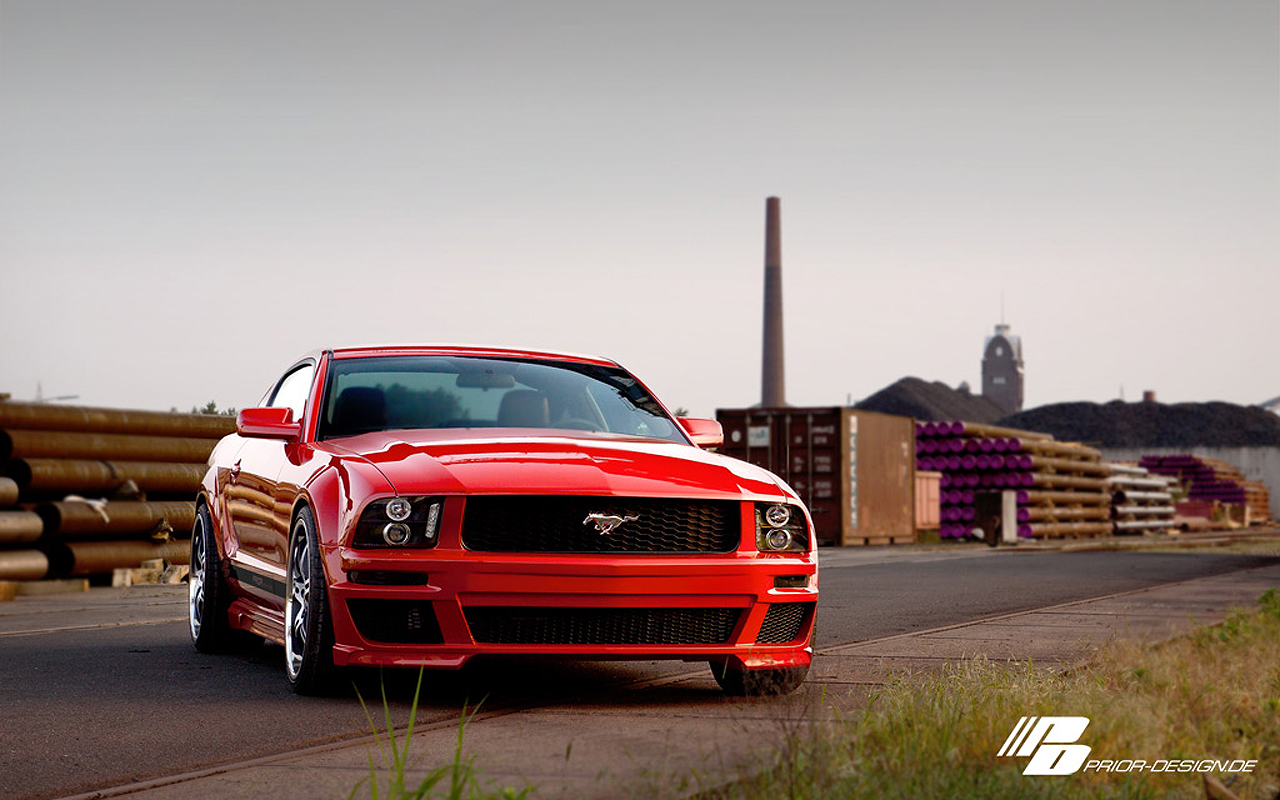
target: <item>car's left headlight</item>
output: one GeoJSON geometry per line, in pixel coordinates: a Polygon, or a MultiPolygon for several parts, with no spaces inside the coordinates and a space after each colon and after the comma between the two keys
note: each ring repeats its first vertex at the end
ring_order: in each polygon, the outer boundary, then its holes
{"type": "Polygon", "coordinates": [[[443,511],[443,499],[438,497],[392,497],[373,501],[365,508],[357,524],[352,546],[359,547],[434,547],[438,540],[441,516],[443,511]]]}
{"type": "Polygon", "coordinates": [[[782,503],[756,503],[755,508],[756,545],[759,552],[807,552],[809,548],[809,539],[806,518],[802,509],[793,505],[782,503]]]}

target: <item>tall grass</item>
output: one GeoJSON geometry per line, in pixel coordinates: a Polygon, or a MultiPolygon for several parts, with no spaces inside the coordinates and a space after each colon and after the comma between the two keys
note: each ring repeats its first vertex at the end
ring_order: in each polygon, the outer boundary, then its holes
{"type": "Polygon", "coordinates": [[[518,790],[508,787],[494,787],[492,781],[483,779],[475,764],[474,754],[464,754],[463,742],[466,727],[479,710],[479,704],[469,710],[464,702],[458,728],[452,761],[431,769],[413,786],[407,775],[413,767],[409,755],[421,691],[424,671],[420,670],[415,688],[407,726],[398,739],[384,683],[380,685],[385,727],[381,733],[357,686],[356,693],[374,736],[375,746],[382,764],[382,780],[371,749],[369,753],[369,775],[354,786],[348,800],[366,796],[373,800],[425,800],[429,798],[445,798],[453,800],[524,800],[533,789],[528,786],[518,790]],[[367,787],[368,795],[361,794],[362,787],[367,787]]]}
{"type": "Polygon", "coordinates": [[[1030,664],[997,663],[981,659],[954,664],[940,673],[899,676],[873,695],[866,709],[833,728],[814,726],[799,736],[790,735],[773,770],[709,794],[717,797],[776,798],[1124,798],[1205,797],[1202,774],[1078,772],[1068,776],[1022,776],[1026,760],[995,756],[1021,716],[1084,716],[1092,720],[1079,741],[1092,747],[1090,759],[1257,759],[1257,767],[1251,774],[1214,775],[1241,797],[1274,798],[1280,790],[1280,597],[1270,589],[1253,610],[1233,613],[1221,624],[1151,648],[1115,642],[1104,649],[1088,668],[1064,675],[1030,664]]]}

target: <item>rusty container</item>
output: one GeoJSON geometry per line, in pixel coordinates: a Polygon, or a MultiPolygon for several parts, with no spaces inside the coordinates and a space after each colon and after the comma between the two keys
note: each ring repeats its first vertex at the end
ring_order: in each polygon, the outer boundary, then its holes
{"type": "Polygon", "coordinates": [[[811,511],[820,545],[840,545],[913,541],[915,528],[915,431],[912,419],[840,407],[798,407],[774,409],[721,409],[716,412],[725,434],[723,452],[774,472],[795,489],[811,511]]]}

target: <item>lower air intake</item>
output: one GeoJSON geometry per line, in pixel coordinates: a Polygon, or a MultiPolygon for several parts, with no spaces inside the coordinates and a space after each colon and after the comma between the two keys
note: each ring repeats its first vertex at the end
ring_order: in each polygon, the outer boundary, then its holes
{"type": "Polygon", "coordinates": [[[722,644],[728,641],[739,620],[741,609],[731,608],[653,609],[469,607],[464,612],[475,642],[490,644],[615,645],[641,644],[652,645],[683,645],[722,644]]]}
{"type": "Polygon", "coordinates": [[[776,603],[770,605],[756,640],[757,643],[781,644],[794,641],[800,634],[809,611],[816,604],[809,602],[802,603],[776,603]]]}

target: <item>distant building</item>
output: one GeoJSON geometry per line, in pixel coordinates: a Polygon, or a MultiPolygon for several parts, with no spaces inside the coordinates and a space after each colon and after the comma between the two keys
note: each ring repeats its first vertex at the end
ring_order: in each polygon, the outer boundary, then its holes
{"type": "Polygon", "coordinates": [[[994,334],[986,338],[982,363],[982,395],[1010,413],[1022,411],[1024,399],[1022,350],[1020,337],[1009,333],[1010,329],[1007,324],[996,324],[994,334]]]}
{"type": "Polygon", "coordinates": [[[1280,396],[1261,403],[1261,407],[1274,413],[1280,415],[1280,396]]]}

